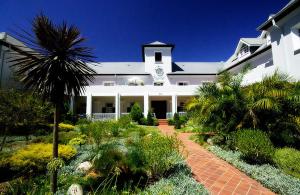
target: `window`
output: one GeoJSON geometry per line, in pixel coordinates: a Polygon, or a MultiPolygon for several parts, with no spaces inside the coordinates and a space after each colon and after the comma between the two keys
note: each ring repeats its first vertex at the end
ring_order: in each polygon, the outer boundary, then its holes
{"type": "Polygon", "coordinates": [[[115,82],[113,81],[104,81],[103,84],[105,86],[114,86],[115,84],[115,82]]]}
{"type": "Polygon", "coordinates": [[[160,52],[155,52],[155,62],[161,62],[162,60],[162,53],[160,52]]]}
{"type": "Polygon", "coordinates": [[[155,81],[154,86],[163,86],[163,82],[156,82],[155,81]]]}
{"type": "Polygon", "coordinates": [[[181,81],[176,84],[179,86],[187,86],[188,84],[188,82],[186,81],[181,81]]]}

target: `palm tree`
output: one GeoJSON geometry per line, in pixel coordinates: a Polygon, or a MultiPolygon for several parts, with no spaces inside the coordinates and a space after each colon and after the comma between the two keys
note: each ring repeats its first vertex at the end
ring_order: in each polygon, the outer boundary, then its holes
{"type": "MultiPolygon", "coordinates": [[[[86,62],[92,61],[93,57],[91,53],[91,49],[82,45],[86,38],[81,37],[79,29],[73,25],[68,26],[65,22],[56,26],[49,18],[42,14],[40,14],[33,19],[32,26],[33,33],[29,33],[25,31],[19,35],[25,43],[31,50],[26,54],[24,53],[12,61],[16,70],[16,74],[24,84],[25,88],[29,89],[38,94],[42,97],[44,101],[50,101],[54,106],[53,148],[53,159],[58,158],[58,124],[60,120],[60,116],[65,96],[79,96],[83,91],[85,85],[86,87],[93,78],[94,70],[87,66],[86,62]]],[[[54,194],[57,189],[57,171],[54,171],[51,175],[51,189],[54,194]]]]}
{"type": "Polygon", "coordinates": [[[194,98],[192,101],[187,104],[187,110],[192,111],[192,117],[198,119],[198,122],[202,128],[203,131],[216,131],[220,133],[228,133],[235,130],[241,122],[244,111],[245,113],[245,108],[243,105],[244,97],[241,88],[242,76],[236,74],[235,76],[228,72],[224,72],[218,76],[218,80],[217,83],[211,83],[198,87],[198,97],[194,98]]]}

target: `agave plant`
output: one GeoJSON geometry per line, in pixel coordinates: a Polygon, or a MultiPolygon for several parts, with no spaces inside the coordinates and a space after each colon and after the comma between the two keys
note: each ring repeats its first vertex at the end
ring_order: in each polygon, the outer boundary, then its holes
{"type": "MultiPolygon", "coordinates": [[[[77,27],[67,25],[64,21],[62,24],[56,25],[47,17],[41,13],[33,19],[32,26],[32,34],[25,31],[19,35],[29,49],[26,53],[17,54],[16,59],[12,60],[13,64],[16,69],[16,73],[25,87],[40,95],[43,99],[43,100],[52,102],[55,108],[54,115],[53,142],[53,158],[58,158],[58,124],[60,120],[60,115],[65,96],[78,96],[83,92],[84,88],[93,78],[94,70],[87,66],[86,62],[92,61],[93,57],[90,48],[83,46],[85,38],[81,37],[79,29],[77,27]]],[[[53,193],[57,190],[57,171],[53,171],[51,178],[51,189],[53,193]]],[[[22,51],[24,48],[20,48],[22,51]]]]}

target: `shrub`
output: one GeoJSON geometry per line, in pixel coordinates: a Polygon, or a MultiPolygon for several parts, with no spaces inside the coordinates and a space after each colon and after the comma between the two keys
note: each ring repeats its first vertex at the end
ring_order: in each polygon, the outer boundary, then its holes
{"type": "Polygon", "coordinates": [[[129,114],[127,115],[121,116],[119,120],[118,121],[119,124],[121,128],[125,128],[126,129],[133,126],[132,125],[131,123],[132,123],[131,115],[129,114]]]}
{"type": "Polygon", "coordinates": [[[224,144],[225,140],[224,136],[220,135],[216,135],[212,137],[211,140],[214,145],[219,145],[219,146],[224,144]]]}
{"type": "Polygon", "coordinates": [[[62,131],[73,131],[75,127],[76,126],[74,126],[71,124],[59,123],[59,130],[62,131]]]}
{"type": "MultiPolygon", "coordinates": [[[[52,144],[47,144],[40,143],[36,144],[32,144],[28,145],[24,148],[17,151],[13,154],[9,160],[10,160],[10,166],[15,169],[21,170],[22,169],[40,170],[45,170],[48,162],[52,159],[52,144]]],[[[65,145],[59,145],[59,150],[58,148],[59,156],[59,157],[63,159],[64,160],[68,160],[72,158],[76,153],[76,149],[71,146],[65,145]]]]}
{"type": "Polygon", "coordinates": [[[150,136],[145,136],[140,142],[138,146],[143,153],[145,160],[145,166],[149,171],[150,172],[152,177],[161,177],[168,170],[172,167],[179,161],[180,161],[182,157],[178,154],[180,144],[176,137],[170,137],[162,136],[158,134],[156,135],[154,134],[150,136]]]}
{"type": "Polygon", "coordinates": [[[199,184],[197,181],[192,178],[192,174],[190,169],[184,164],[182,165],[177,167],[172,174],[167,177],[168,178],[163,178],[146,188],[141,194],[144,195],[162,194],[169,195],[183,195],[181,194],[196,195],[200,194],[203,195],[207,195],[209,194],[207,190],[205,189],[203,185],[199,184]]]}
{"type": "Polygon", "coordinates": [[[283,149],[278,149],[275,151],[274,160],[274,161],[278,167],[279,167],[285,172],[300,179],[300,151],[292,148],[281,148],[283,149]]]}
{"type": "Polygon", "coordinates": [[[86,140],[87,136],[85,135],[81,135],[79,136],[74,138],[70,140],[68,144],[71,145],[79,145],[80,146],[85,144],[86,142],[86,140]]]}
{"type": "Polygon", "coordinates": [[[153,126],[158,126],[159,124],[159,122],[157,118],[153,118],[153,126]]]}
{"type": "Polygon", "coordinates": [[[181,123],[180,118],[178,113],[175,113],[174,116],[174,124],[175,122],[174,126],[175,124],[175,129],[180,129],[181,127],[181,123]]]}
{"type": "Polygon", "coordinates": [[[137,103],[135,103],[132,107],[130,113],[130,115],[133,121],[138,122],[140,125],[141,120],[143,117],[143,112],[139,104],[137,103]]]}
{"type": "Polygon", "coordinates": [[[140,123],[138,124],[143,125],[147,125],[147,119],[144,117],[140,119],[140,123]]]}
{"type": "Polygon", "coordinates": [[[93,121],[86,119],[88,118],[80,118],[76,123],[76,125],[89,124],[93,121]]]}
{"type": "Polygon", "coordinates": [[[99,146],[104,139],[109,136],[111,129],[111,121],[97,121],[90,123],[87,127],[87,134],[93,139],[94,143],[95,143],[99,146]]]}
{"type": "Polygon", "coordinates": [[[216,155],[221,158],[232,164],[240,170],[244,172],[248,175],[254,179],[258,181],[268,188],[275,192],[279,194],[285,194],[289,195],[300,194],[300,180],[296,178],[286,174],[282,171],[268,164],[260,165],[252,165],[245,162],[241,160],[241,153],[237,151],[236,152],[230,151],[226,151],[216,146],[210,146],[208,149],[216,155]]]}
{"type": "Polygon", "coordinates": [[[266,133],[259,130],[245,129],[243,130],[239,130],[236,134],[236,146],[241,153],[244,159],[250,162],[258,163],[262,163],[271,162],[274,153],[274,149],[273,145],[268,136],[266,133]]]}
{"type": "Polygon", "coordinates": [[[168,125],[175,125],[174,119],[173,118],[169,118],[171,119],[168,119],[168,125]]]}
{"type": "Polygon", "coordinates": [[[147,115],[147,125],[152,126],[154,125],[154,121],[153,118],[152,113],[150,110],[147,115]]]}

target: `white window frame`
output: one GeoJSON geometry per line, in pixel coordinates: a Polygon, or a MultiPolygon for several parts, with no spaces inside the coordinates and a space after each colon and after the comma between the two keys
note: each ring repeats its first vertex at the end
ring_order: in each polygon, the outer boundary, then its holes
{"type": "Polygon", "coordinates": [[[112,86],[115,86],[116,84],[116,82],[114,81],[103,81],[103,86],[107,86],[107,87],[110,86],[108,87],[112,86]],[[107,85],[107,84],[108,84],[109,85],[107,85]]]}
{"type": "Polygon", "coordinates": [[[177,84],[179,86],[188,86],[189,85],[189,81],[178,81],[177,84]],[[185,83],[185,85],[179,85],[179,83],[185,83]]]}

